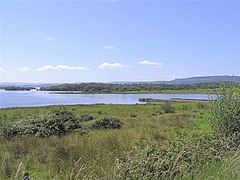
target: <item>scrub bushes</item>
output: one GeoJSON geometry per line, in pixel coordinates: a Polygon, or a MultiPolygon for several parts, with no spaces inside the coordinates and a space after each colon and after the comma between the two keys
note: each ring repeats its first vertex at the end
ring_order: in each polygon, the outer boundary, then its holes
{"type": "Polygon", "coordinates": [[[120,177],[120,179],[192,179],[188,177],[194,177],[195,174],[197,174],[197,168],[201,165],[205,164],[209,162],[219,162],[223,156],[224,152],[215,145],[216,142],[211,140],[207,138],[202,138],[196,143],[192,142],[190,143],[178,141],[164,145],[159,146],[154,144],[146,147],[134,154],[129,154],[126,158],[121,160],[117,160],[115,172],[116,172],[116,176],[120,177]]]}
{"type": "Polygon", "coordinates": [[[82,114],[80,117],[80,121],[90,121],[94,119],[94,117],[88,114],[82,114]]]}
{"type": "Polygon", "coordinates": [[[165,103],[167,104],[163,104],[162,107],[165,113],[175,113],[175,108],[169,103],[165,103]]]}
{"type": "Polygon", "coordinates": [[[34,116],[28,116],[24,118],[21,119],[17,119],[10,123],[5,123],[1,129],[0,131],[0,135],[4,137],[11,137],[19,135],[26,135],[30,134],[41,137],[48,137],[52,135],[56,135],[62,136],[77,129],[81,128],[79,121],[74,115],[63,108],[58,108],[60,109],[50,111],[43,114],[38,114],[34,116]]]}
{"type": "Polygon", "coordinates": [[[113,117],[107,117],[100,119],[93,123],[92,128],[95,129],[118,129],[122,128],[123,123],[121,122],[119,118],[113,117]]]}
{"type": "Polygon", "coordinates": [[[238,86],[234,84],[233,84],[228,88],[227,88],[223,85],[222,85],[220,93],[217,97],[213,102],[212,115],[212,121],[211,121],[213,132],[216,138],[220,139],[230,148],[238,147],[240,144],[240,86],[238,86]]]}

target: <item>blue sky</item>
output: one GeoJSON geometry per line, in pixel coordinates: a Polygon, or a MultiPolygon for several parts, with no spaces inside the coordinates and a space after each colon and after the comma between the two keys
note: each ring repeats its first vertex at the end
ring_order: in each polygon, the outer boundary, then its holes
{"type": "Polygon", "coordinates": [[[93,81],[97,82],[124,81],[168,80],[186,77],[208,75],[240,75],[240,1],[147,1],[107,0],[85,1],[59,1],[55,0],[49,1],[12,1],[2,0],[1,5],[1,41],[0,48],[1,52],[0,77],[0,82],[84,82],[93,81]]]}

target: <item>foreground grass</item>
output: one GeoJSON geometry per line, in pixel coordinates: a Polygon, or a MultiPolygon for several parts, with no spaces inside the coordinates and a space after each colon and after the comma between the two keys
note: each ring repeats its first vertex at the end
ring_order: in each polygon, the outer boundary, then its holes
{"type": "MultiPolygon", "coordinates": [[[[96,130],[88,129],[93,122],[82,122],[83,129],[67,135],[63,137],[53,136],[49,138],[42,138],[31,136],[18,136],[7,139],[0,138],[0,179],[10,179],[16,176],[20,176],[25,172],[30,172],[31,178],[38,179],[120,179],[122,178],[115,175],[116,160],[125,159],[127,156],[132,155],[151,144],[155,144],[160,147],[165,145],[170,142],[178,142],[180,137],[194,142],[200,136],[211,133],[209,122],[209,103],[176,103],[172,105],[175,109],[175,113],[165,113],[161,105],[148,104],[146,105],[94,105],[66,106],[66,109],[78,117],[83,114],[89,114],[93,116],[97,119],[107,116],[114,116],[120,118],[124,125],[122,129],[96,130]]],[[[237,150],[235,154],[227,156],[223,162],[213,161],[206,165],[199,165],[198,169],[194,175],[197,179],[201,178],[218,177],[220,180],[227,176],[234,178],[238,177],[240,164],[239,159],[235,157],[239,154],[237,150]]],[[[23,118],[29,115],[46,112],[50,109],[58,108],[57,106],[51,106],[47,107],[21,108],[0,109],[0,119],[3,121],[11,121],[14,117],[23,118]]],[[[186,172],[184,179],[192,179],[193,177],[186,172]]]]}

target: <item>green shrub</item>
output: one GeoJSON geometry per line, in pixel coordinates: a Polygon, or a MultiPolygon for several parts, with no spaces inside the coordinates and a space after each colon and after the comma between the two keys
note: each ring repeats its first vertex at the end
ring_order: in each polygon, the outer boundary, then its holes
{"type": "Polygon", "coordinates": [[[18,135],[24,135],[31,134],[37,136],[44,137],[48,137],[52,135],[57,134],[61,136],[76,129],[81,128],[81,126],[77,118],[71,113],[64,109],[60,108],[60,109],[55,110],[42,114],[38,114],[33,117],[30,116],[23,119],[19,119],[14,121],[10,123],[6,123],[2,129],[1,130],[0,135],[4,137],[10,137],[18,135]]]}
{"type": "Polygon", "coordinates": [[[35,124],[37,131],[35,134],[35,135],[43,137],[48,137],[54,134],[62,135],[66,135],[65,134],[81,127],[81,126],[77,118],[71,113],[65,110],[56,110],[54,111],[47,113],[49,114],[44,115],[40,118],[38,120],[35,124]]]}
{"type": "Polygon", "coordinates": [[[175,113],[175,109],[170,103],[166,103],[162,105],[162,109],[163,109],[165,113],[175,113]]]}
{"type": "Polygon", "coordinates": [[[240,86],[237,87],[237,85],[233,84],[231,86],[227,88],[223,85],[222,85],[220,93],[217,96],[216,100],[213,101],[212,114],[212,120],[211,122],[214,135],[219,139],[223,140],[226,144],[227,143],[230,148],[239,146],[240,144],[240,86]]]}
{"type": "Polygon", "coordinates": [[[155,111],[150,114],[153,116],[162,115],[163,113],[161,109],[156,109],[155,111]]]}
{"type": "Polygon", "coordinates": [[[132,114],[131,112],[130,117],[137,117],[137,115],[133,113],[132,114]]]}
{"type": "Polygon", "coordinates": [[[197,103],[197,108],[200,109],[204,109],[205,108],[205,104],[204,104],[200,102],[197,103]]]}
{"type": "Polygon", "coordinates": [[[97,129],[110,129],[108,128],[114,129],[118,129],[122,128],[123,123],[121,122],[119,118],[113,117],[106,117],[104,118],[103,118],[95,122],[92,126],[92,128],[97,129]]]}
{"type": "Polygon", "coordinates": [[[168,144],[161,144],[160,147],[155,144],[151,145],[151,144],[136,153],[130,154],[124,159],[116,161],[116,166],[115,172],[120,179],[186,179],[183,177],[194,177],[194,174],[197,173],[197,167],[213,161],[217,162],[221,160],[223,153],[216,145],[219,142],[216,142],[209,137],[203,137],[199,138],[198,142],[191,142],[183,141],[182,138],[177,141],[166,143],[168,144]]]}
{"type": "Polygon", "coordinates": [[[188,105],[184,104],[182,106],[182,110],[185,111],[190,109],[190,107],[188,105]]]}
{"type": "Polygon", "coordinates": [[[88,114],[82,114],[80,117],[80,121],[90,121],[94,119],[94,117],[88,114]]]}
{"type": "Polygon", "coordinates": [[[152,114],[151,112],[151,116],[157,116],[157,113],[153,112],[152,114]]]}
{"type": "Polygon", "coordinates": [[[103,114],[103,111],[99,111],[101,110],[97,111],[97,114],[103,114]]]}

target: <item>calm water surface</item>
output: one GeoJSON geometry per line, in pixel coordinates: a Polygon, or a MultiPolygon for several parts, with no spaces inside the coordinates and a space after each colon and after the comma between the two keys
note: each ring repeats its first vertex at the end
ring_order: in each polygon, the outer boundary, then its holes
{"type": "Polygon", "coordinates": [[[51,92],[39,91],[8,91],[0,90],[0,108],[17,107],[45,106],[50,105],[59,105],[82,104],[96,104],[100,103],[109,104],[132,104],[141,103],[137,100],[140,98],[160,98],[164,99],[175,98],[200,99],[205,99],[205,100],[209,99],[209,95],[205,94],[51,94],[51,92]]]}

